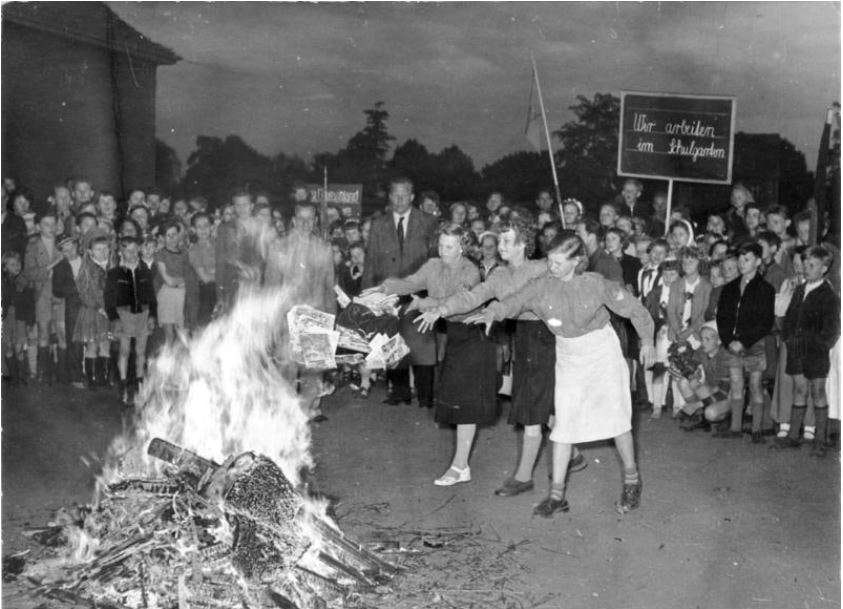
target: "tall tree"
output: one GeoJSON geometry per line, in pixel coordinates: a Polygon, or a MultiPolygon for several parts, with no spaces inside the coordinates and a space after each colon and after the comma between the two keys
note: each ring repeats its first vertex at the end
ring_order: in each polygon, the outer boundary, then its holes
{"type": "Polygon", "coordinates": [[[182,184],[185,195],[202,194],[210,199],[212,205],[217,206],[227,203],[232,188],[241,186],[272,191],[273,164],[271,159],[249,146],[238,136],[230,135],[224,140],[216,137],[204,136],[197,137],[196,148],[188,157],[188,165],[182,184]]]}
{"type": "Polygon", "coordinates": [[[472,159],[456,145],[451,145],[438,153],[434,159],[433,177],[439,182],[440,186],[438,190],[441,198],[446,201],[451,201],[469,199],[475,197],[479,190],[479,177],[474,167],[472,159]]]}
{"type": "Polygon", "coordinates": [[[495,191],[502,193],[508,200],[519,203],[527,203],[532,201],[540,189],[552,186],[552,177],[549,159],[546,152],[524,151],[509,154],[483,167],[481,171],[482,185],[485,194],[495,191]]]}
{"type": "Polygon", "coordinates": [[[567,123],[553,133],[561,140],[562,148],[557,154],[560,184],[563,195],[575,196],[592,209],[596,209],[604,201],[610,199],[617,190],[616,162],[620,113],[620,99],[608,93],[596,93],[591,101],[583,96],[577,96],[577,104],[569,107],[578,119],[567,123]]]}

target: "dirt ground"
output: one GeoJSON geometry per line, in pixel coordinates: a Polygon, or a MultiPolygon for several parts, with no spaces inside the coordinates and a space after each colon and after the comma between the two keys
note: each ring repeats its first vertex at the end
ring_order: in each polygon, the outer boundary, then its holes
{"type": "MultiPolygon", "coordinates": [[[[345,387],[324,402],[328,420],[313,429],[317,488],[336,498],[335,513],[343,530],[362,541],[395,540],[416,553],[395,556],[408,570],[389,594],[367,602],[377,607],[498,607],[666,609],[683,608],[810,609],[840,607],[840,461],[837,452],[822,461],[810,460],[807,450],[781,453],[743,441],[712,439],[702,432],[684,434],[669,418],[650,423],[645,414],[636,416],[636,436],[644,490],[641,509],[620,518],[612,507],[620,492],[620,467],[612,447],[604,443],[583,447],[589,467],[571,478],[568,490],[571,511],[548,520],[531,516],[532,507],[544,496],[547,485],[547,460],[542,458],[536,470],[536,491],[513,498],[497,498],[492,493],[514,466],[519,437],[502,418],[496,427],[480,430],[472,458],[472,482],[448,488],[435,487],[431,482],[447,468],[451,454],[454,432],[437,427],[430,412],[414,406],[384,406],[380,387],[365,401],[345,387]]],[[[127,422],[112,393],[42,388],[17,389],[2,387],[2,527],[4,555],[28,547],[21,528],[45,523],[59,506],[89,501],[99,456],[127,422]]],[[[3,584],[3,607],[23,609],[40,605],[21,593],[20,583],[3,584]]]]}

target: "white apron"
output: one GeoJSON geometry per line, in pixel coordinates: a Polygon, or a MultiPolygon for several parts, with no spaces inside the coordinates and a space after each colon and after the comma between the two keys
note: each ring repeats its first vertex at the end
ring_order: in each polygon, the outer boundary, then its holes
{"type": "Polygon", "coordinates": [[[828,417],[834,419],[840,419],[840,401],[841,397],[840,386],[840,340],[838,339],[830,351],[830,359],[831,367],[826,382],[826,392],[829,408],[828,413],[828,417]]]}
{"type": "Polygon", "coordinates": [[[629,370],[622,354],[619,341],[610,324],[577,338],[566,338],[556,335],[555,422],[550,437],[552,441],[571,444],[581,443],[613,438],[631,430],[631,397],[629,385],[629,370]]]}

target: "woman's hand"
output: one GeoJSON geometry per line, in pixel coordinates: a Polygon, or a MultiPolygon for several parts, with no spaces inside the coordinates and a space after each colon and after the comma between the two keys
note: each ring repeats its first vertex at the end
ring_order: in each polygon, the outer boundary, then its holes
{"type": "Polygon", "coordinates": [[[645,370],[653,366],[655,361],[654,346],[650,345],[642,345],[640,348],[639,361],[645,370]]]}
{"type": "Polygon", "coordinates": [[[485,325],[485,334],[489,335],[491,328],[495,321],[493,311],[487,307],[481,311],[468,316],[463,322],[466,324],[481,324],[485,325]]]}
{"type": "Polygon", "coordinates": [[[441,316],[439,310],[434,309],[423,313],[414,319],[414,323],[419,324],[418,331],[424,333],[431,330],[434,326],[436,322],[441,316]]]}

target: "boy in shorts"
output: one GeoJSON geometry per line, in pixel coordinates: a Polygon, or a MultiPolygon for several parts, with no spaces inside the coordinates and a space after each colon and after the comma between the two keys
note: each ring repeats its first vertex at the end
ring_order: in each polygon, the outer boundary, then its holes
{"type": "Polygon", "coordinates": [[[762,375],[767,367],[764,338],[771,332],[774,321],[775,292],[772,286],[764,280],[759,271],[762,260],[762,247],[753,242],[742,245],[738,251],[738,263],[739,277],[724,285],[718,301],[716,319],[721,342],[727,348],[730,374],[730,403],[732,416],[729,430],[720,430],[715,436],[723,438],[742,438],[742,416],[744,408],[745,375],[748,374],[752,417],[752,443],[764,443],[761,430],[763,411],[762,375]]]}
{"type": "Polygon", "coordinates": [[[118,366],[121,401],[126,405],[130,404],[135,387],[130,387],[127,381],[131,340],[135,338],[136,374],[136,381],[138,385],[142,382],[144,374],[145,355],[147,339],[155,324],[156,310],[156,303],[152,272],[139,258],[140,241],[133,237],[124,237],[120,243],[120,264],[107,272],[104,296],[105,309],[109,319],[114,323],[113,331],[119,342],[118,366]]]}
{"type": "Polygon", "coordinates": [[[832,254],[823,247],[810,247],[802,256],[806,281],[795,289],[783,321],[782,337],[787,347],[787,355],[785,373],[793,379],[794,393],[789,432],[786,437],[776,439],[775,448],[798,448],[800,444],[799,433],[805,416],[808,392],[813,398],[816,430],[811,456],[823,458],[826,453],[825,443],[828,415],[828,400],[824,389],[830,368],[829,352],[840,334],[840,300],[825,277],[832,263],[832,254]]]}

